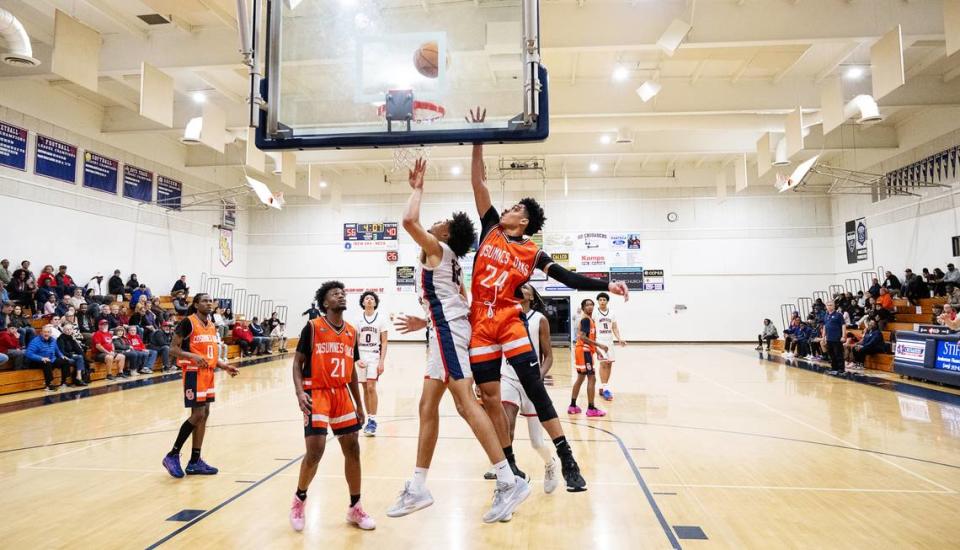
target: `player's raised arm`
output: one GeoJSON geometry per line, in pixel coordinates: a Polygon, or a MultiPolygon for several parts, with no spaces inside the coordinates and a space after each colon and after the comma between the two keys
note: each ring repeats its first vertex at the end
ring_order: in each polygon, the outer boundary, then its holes
{"type": "MultiPolygon", "coordinates": [[[[486,184],[486,171],[483,159],[483,143],[477,143],[473,145],[471,169],[471,179],[478,215],[482,218],[490,208],[492,203],[489,190],[486,184]]],[[[478,106],[475,110],[471,110],[467,121],[473,123],[482,123],[485,119],[486,111],[478,106]]]]}
{"type": "Polygon", "coordinates": [[[437,265],[442,257],[442,249],[437,238],[426,230],[420,222],[420,209],[423,193],[424,175],[426,168],[426,160],[418,159],[413,170],[409,171],[409,182],[412,192],[403,216],[402,224],[405,229],[422,249],[427,257],[427,265],[437,265]]]}
{"type": "Polygon", "coordinates": [[[581,291],[608,291],[613,294],[623,296],[626,302],[629,298],[629,290],[624,282],[612,282],[608,283],[599,279],[590,278],[568,270],[557,264],[545,253],[541,251],[535,266],[550,277],[566,286],[581,291]]]}

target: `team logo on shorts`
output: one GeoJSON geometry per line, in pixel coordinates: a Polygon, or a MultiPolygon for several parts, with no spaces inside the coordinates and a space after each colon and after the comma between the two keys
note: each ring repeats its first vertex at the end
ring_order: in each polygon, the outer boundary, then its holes
{"type": "Polygon", "coordinates": [[[185,391],[185,395],[186,399],[191,400],[193,400],[195,397],[194,391],[191,389],[186,389],[185,391]]]}

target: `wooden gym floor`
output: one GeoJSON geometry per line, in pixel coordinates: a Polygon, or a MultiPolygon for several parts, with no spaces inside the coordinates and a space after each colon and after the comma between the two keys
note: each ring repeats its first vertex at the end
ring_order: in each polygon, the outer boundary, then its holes
{"type": "Polygon", "coordinates": [[[960,398],[956,393],[923,386],[902,386],[841,380],[758,356],[749,345],[633,345],[621,351],[614,375],[615,402],[599,404],[611,414],[598,420],[566,416],[571,379],[568,349],[558,349],[551,391],[590,488],[585,494],[542,494],[542,465],[525,440],[526,428],[518,425],[516,448],[520,465],[534,477],[534,491],[509,524],[484,525],[481,520],[494,486],[481,478],[488,464],[448,397],[442,408],[441,438],[428,481],[436,504],[405,518],[389,519],[384,513],[413,469],[417,433],[416,408],[422,376],[423,344],[393,344],[381,386],[380,431],[376,438],[361,438],[364,506],[379,523],[375,532],[360,532],[342,522],[348,500],[338,444],[329,445],[309,495],[307,528],[301,535],[291,530],[286,519],[303,449],[302,422],[291,387],[289,358],[248,366],[234,380],[220,374],[203,456],[222,471],[217,477],[173,479],[159,465],[185,416],[179,382],[157,383],[80,399],[42,398],[35,392],[4,398],[30,407],[0,414],[0,511],[0,540],[8,548],[259,548],[308,547],[467,548],[946,548],[960,541],[960,398]]]}

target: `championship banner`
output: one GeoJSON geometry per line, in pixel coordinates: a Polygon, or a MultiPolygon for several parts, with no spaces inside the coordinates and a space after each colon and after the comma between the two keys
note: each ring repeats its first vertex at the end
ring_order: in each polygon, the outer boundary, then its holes
{"type": "Polygon", "coordinates": [[[219,259],[222,266],[227,267],[232,263],[234,259],[233,236],[233,232],[228,229],[220,229],[219,240],[219,259]]]}
{"type": "Polygon", "coordinates": [[[664,283],[664,271],[661,269],[644,269],[643,276],[643,291],[663,291],[665,286],[664,283]]]}
{"type": "Polygon", "coordinates": [[[90,151],[86,151],[84,156],[83,173],[83,187],[90,188],[116,195],[117,191],[119,170],[119,161],[106,157],[90,151]]]}
{"type": "Polygon", "coordinates": [[[168,209],[180,210],[181,206],[182,192],[182,183],[167,177],[158,175],[157,180],[157,204],[168,209]]]}
{"type": "Polygon", "coordinates": [[[396,266],[396,286],[398,292],[413,292],[415,289],[415,266],[396,266]]]}
{"type": "Polygon", "coordinates": [[[28,131],[25,129],[5,123],[0,122],[0,165],[22,171],[26,171],[26,159],[28,131]]]}
{"type": "Polygon", "coordinates": [[[230,201],[223,202],[221,225],[223,228],[232,230],[236,228],[237,218],[237,203],[230,201]]]}
{"type": "Polygon", "coordinates": [[[349,251],[377,251],[398,250],[398,222],[387,222],[385,223],[343,223],[343,232],[344,250],[349,251]]]}
{"type": "Polygon", "coordinates": [[[36,141],[34,172],[38,175],[62,181],[71,184],[75,184],[76,180],[77,157],[78,151],[76,146],[37,134],[36,141]]]}
{"type": "Polygon", "coordinates": [[[129,164],[125,164],[123,172],[123,197],[143,202],[151,202],[153,195],[153,172],[145,170],[129,164]]]}
{"type": "Polygon", "coordinates": [[[633,290],[640,291],[644,290],[644,271],[642,267],[612,267],[610,270],[610,282],[625,282],[629,290],[633,290]]]}
{"type": "Polygon", "coordinates": [[[866,260],[868,255],[867,250],[867,229],[864,217],[859,219],[845,222],[846,253],[848,264],[854,264],[860,261],[866,260]]]}

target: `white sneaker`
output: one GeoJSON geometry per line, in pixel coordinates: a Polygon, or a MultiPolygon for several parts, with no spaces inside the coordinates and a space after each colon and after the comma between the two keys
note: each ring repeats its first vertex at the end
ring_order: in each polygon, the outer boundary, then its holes
{"type": "Polygon", "coordinates": [[[515,476],[515,482],[513,486],[498,481],[494,494],[494,498],[491,508],[483,517],[483,521],[487,523],[494,523],[502,520],[512,515],[516,507],[524,501],[530,495],[530,489],[529,484],[526,480],[515,476]]]}
{"type": "Polygon", "coordinates": [[[548,494],[552,493],[557,487],[559,483],[558,476],[559,461],[556,457],[552,457],[549,464],[545,465],[544,488],[545,493],[548,494]]]}
{"type": "Polygon", "coordinates": [[[375,521],[363,509],[359,501],[357,504],[349,508],[346,517],[347,522],[356,526],[363,530],[371,530],[375,529],[375,521]]]}
{"type": "Polygon", "coordinates": [[[425,487],[421,492],[416,492],[412,487],[411,481],[407,481],[402,491],[394,504],[387,512],[387,517],[401,517],[412,513],[427,507],[433,504],[433,498],[429,491],[425,487]]]}

